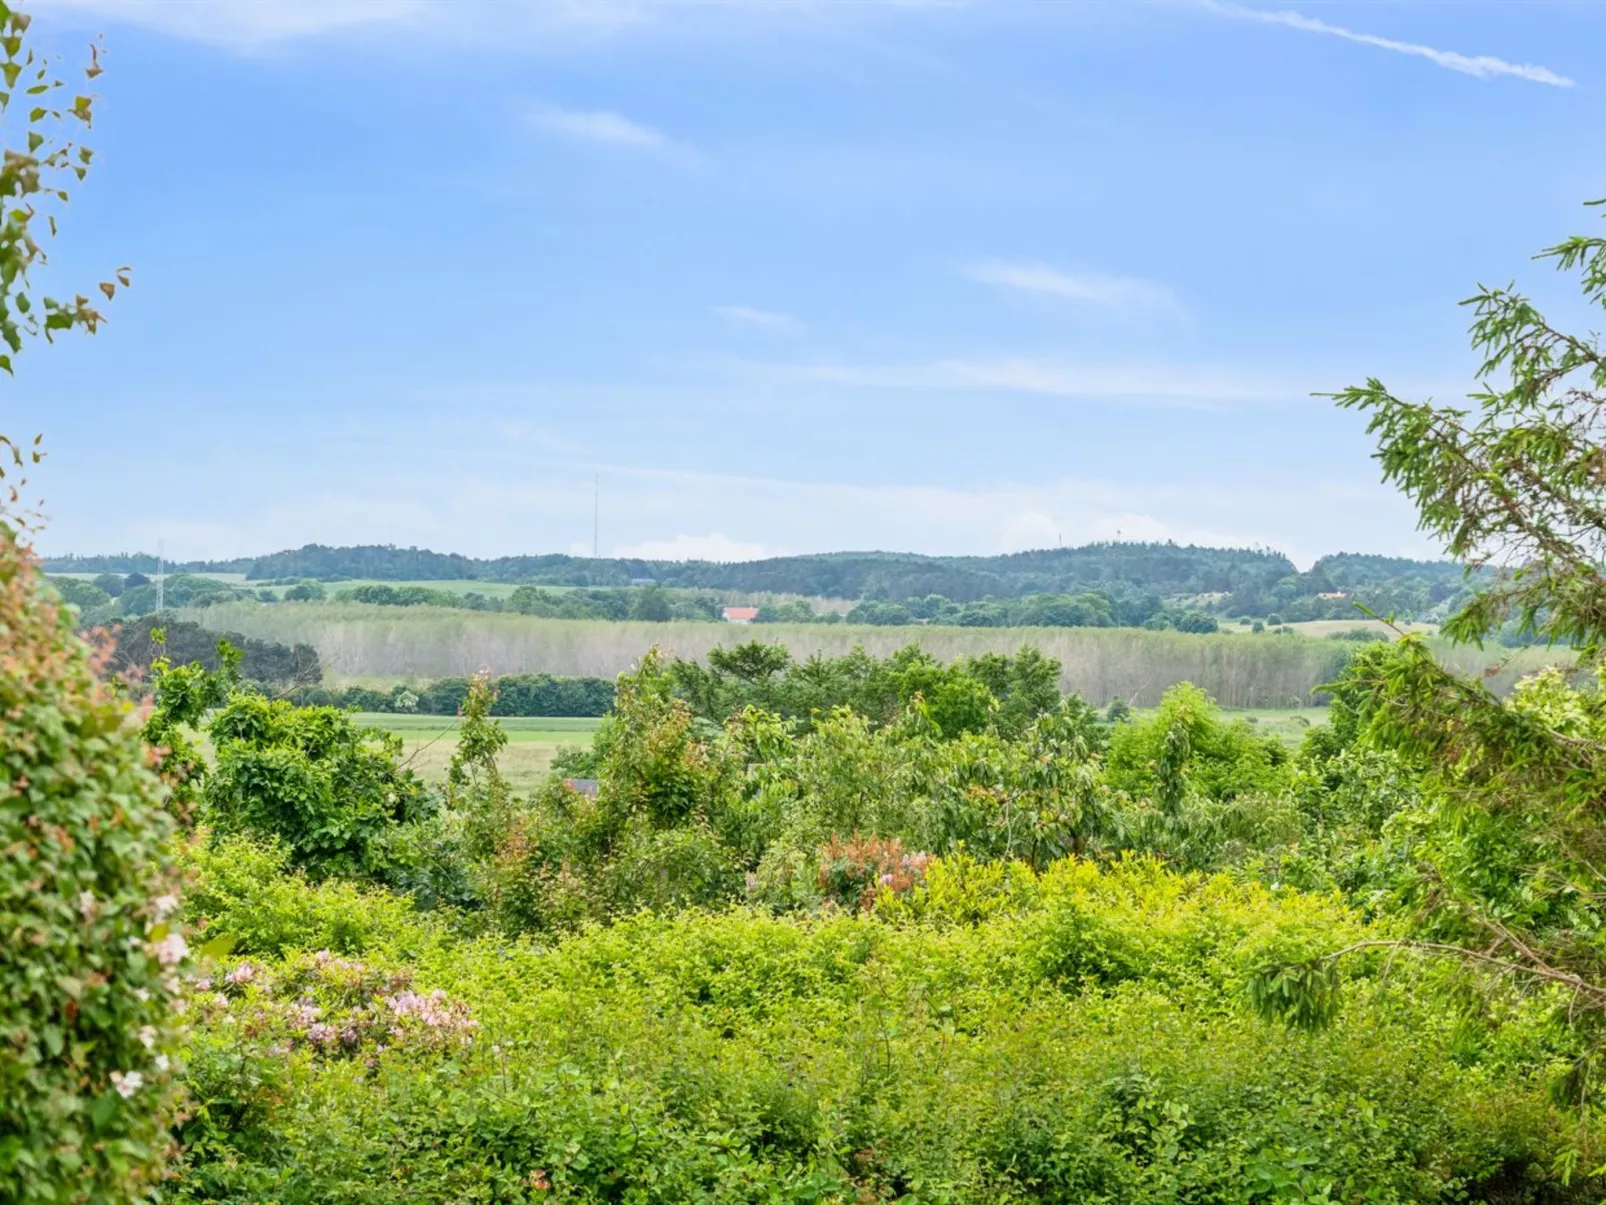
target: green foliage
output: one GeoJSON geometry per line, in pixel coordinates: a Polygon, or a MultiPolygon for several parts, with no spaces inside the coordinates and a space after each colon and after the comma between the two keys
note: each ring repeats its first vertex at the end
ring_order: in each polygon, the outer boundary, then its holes
{"type": "MultiPolygon", "coordinates": [[[[240,654],[225,641],[218,641],[215,655],[219,668],[213,671],[197,660],[180,666],[159,655],[150,660],[153,690],[152,705],[140,735],[153,752],[157,768],[169,789],[169,803],[181,817],[188,819],[207,774],[207,766],[191,733],[203,724],[209,712],[225,703],[238,683],[240,654]]],[[[152,647],[159,649],[165,645],[165,631],[155,627],[148,633],[152,647]]]]}
{"type": "Polygon", "coordinates": [[[1278,740],[1260,735],[1242,721],[1227,722],[1211,699],[1196,687],[1184,682],[1168,691],[1154,714],[1142,721],[1119,724],[1110,735],[1106,779],[1113,787],[1152,801],[1161,811],[1176,813],[1195,797],[1220,803],[1248,793],[1277,791],[1286,780],[1288,753],[1278,740]]]}
{"type": "Polygon", "coordinates": [[[250,597],[249,591],[207,577],[180,573],[165,577],[160,594],[155,583],[147,580],[135,584],[131,575],[117,601],[116,611],[124,617],[134,618],[156,614],[159,602],[168,609],[184,607],[199,608],[250,597]]]}
{"type": "Polygon", "coordinates": [[[287,702],[236,692],[206,726],[215,749],[216,769],[207,778],[203,796],[203,816],[219,833],[248,832],[278,837],[290,848],[294,864],[316,875],[362,873],[382,875],[397,868],[387,842],[396,826],[422,817],[427,801],[418,778],[400,764],[401,741],[383,730],[356,726],[345,713],[326,707],[298,708],[287,702]]]}
{"type": "Polygon", "coordinates": [[[149,672],[154,661],[160,657],[177,666],[197,664],[215,673],[223,668],[219,650],[220,641],[239,653],[238,674],[245,680],[273,690],[318,682],[323,674],[316,651],[310,644],[285,645],[277,642],[251,639],[236,633],[213,631],[193,622],[146,616],[116,629],[114,666],[132,680],[136,692],[140,689],[139,675],[149,672]]]}
{"type": "MultiPolygon", "coordinates": [[[[1039,875],[1017,868],[936,861],[922,886],[883,895],[871,910],[808,922],[740,912],[633,917],[538,948],[487,939],[436,942],[404,962],[388,947],[320,954],[318,945],[244,957],[213,978],[186,1055],[195,1111],[181,1132],[189,1153],[174,1192],[178,1200],[856,1201],[1030,1202],[1350,1199],[1386,1202],[1563,1198],[1548,1167],[1571,1127],[1521,1076],[1502,1083],[1452,1057],[1453,1037],[1409,976],[1357,965],[1358,987],[1327,1028],[1309,1033],[1270,1030],[1254,1016],[1247,983],[1269,955],[1307,952],[1369,931],[1335,903],[1131,863],[1105,871],[1066,861],[1039,875]]],[[[1505,1042],[1523,1044],[1540,1032],[1534,1017],[1516,1016],[1500,1025],[1505,1042]]]]}
{"type": "Polygon", "coordinates": [[[110,602],[112,596],[102,586],[76,578],[55,577],[48,579],[63,601],[69,605],[78,608],[80,612],[102,606],[110,602]]]}
{"type": "Polygon", "coordinates": [[[448,803],[464,792],[476,794],[506,794],[506,785],[497,766],[497,757],[507,744],[507,734],[491,717],[496,695],[489,673],[483,673],[471,679],[469,691],[461,708],[458,742],[448,766],[446,781],[448,803]]]}
{"type": "MultiPolygon", "coordinates": [[[[1410,637],[1358,651],[1335,688],[1335,731],[1309,749],[1327,785],[1410,772],[1404,808],[1384,823],[1370,879],[1381,897],[1415,908],[1416,921],[1394,944],[1405,950],[1456,957],[1487,1008],[1516,992],[1544,1003],[1568,1032],[1574,1056],[1553,1082],[1571,1105],[1593,1108],[1601,1054],[1606,1048],[1606,918],[1601,909],[1601,856],[1606,840],[1597,805],[1606,791],[1606,699],[1597,674],[1575,682],[1558,667],[1528,677],[1505,699],[1442,666],[1421,638],[1410,637]]],[[[1473,298],[1473,344],[1483,358],[1473,410],[1401,402],[1376,380],[1336,395],[1341,405],[1368,410],[1384,473],[1417,503],[1422,525],[1473,567],[1490,566],[1476,593],[1444,627],[1454,639],[1480,642],[1513,623],[1519,633],[1583,647],[1585,665],[1596,670],[1606,624],[1606,579],[1601,578],[1601,418],[1606,375],[1597,339],[1562,333],[1514,289],[1485,289],[1473,298]]],[[[1606,239],[1577,237],[1543,254],[1564,269],[1579,269],[1586,302],[1606,305],[1606,239]]],[[[1282,982],[1283,1002],[1322,1020],[1321,992],[1301,978],[1320,967],[1268,970],[1267,985],[1282,982]]],[[[1331,813],[1344,808],[1344,792],[1328,789],[1320,806],[1331,813]]],[[[1352,823],[1376,819],[1348,804],[1352,823]]]]}
{"type": "MultiPolygon", "coordinates": [[[[613,707],[614,681],[609,678],[556,677],[547,673],[507,674],[492,680],[492,715],[503,717],[593,717],[606,715],[613,707]]],[[[458,715],[468,699],[473,679],[453,676],[420,683],[398,683],[388,691],[356,686],[335,690],[315,686],[294,688],[287,696],[302,706],[326,706],[380,713],[405,711],[444,716],[458,715]]]]}
{"type": "MultiPolygon", "coordinates": [[[[1513,287],[1483,289],[1463,303],[1473,309],[1472,344],[1482,358],[1472,410],[1401,401],[1376,379],[1334,395],[1340,405],[1369,412],[1368,432],[1378,436],[1384,478],[1398,485],[1418,505],[1422,528],[1441,538],[1452,556],[1475,567],[1494,566],[1495,578],[1445,624],[1445,633],[1462,640],[1481,641],[1512,617],[1522,632],[1563,643],[1593,646],[1606,628],[1606,581],[1600,569],[1606,520],[1606,486],[1600,470],[1602,406],[1606,404],[1606,361],[1597,335],[1577,336],[1558,329],[1513,287]]],[[[1540,254],[1562,270],[1579,272],[1582,297],[1589,307],[1606,307],[1606,237],[1576,236],[1540,254]]]]}
{"type": "Polygon", "coordinates": [[[752,641],[728,649],[719,646],[709,652],[706,665],[678,659],[669,668],[676,692],[698,717],[720,725],[750,706],[760,708],[808,726],[817,716],[845,706],[876,724],[890,723],[919,696],[929,720],[947,737],[994,728],[1016,735],[1039,716],[1060,706],[1060,665],[1029,646],[1012,658],[996,654],[960,659],[946,667],[914,644],[883,658],[876,658],[859,647],[837,659],[817,655],[798,663],[783,646],[752,641]]]}
{"type": "Polygon", "coordinates": [[[312,881],[292,864],[292,850],[280,841],[243,834],[224,834],[213,840],[196,839],[183,850],[188,886],[183,898],[184,917],[210,942],[226,945],[234,955],[272,957],[289,951],[327,949],[347,956],[383,951],[393,957],[417,957],[439,940],[438,927],[419,915],[407,897],[349,880],[327,879],[312,881]]]}
{"type": "Polygon", "coordinates": [[[316,581],[303,581],[286,589],[282,597],[286,602],[321,601],[326,598],[326,591],[323,585],[316,581]]]}
{"type": "Polygon", "coordinates": [[[0,1193],[7,1201],[42,1202],[137,1199],[152,1190],[166,1149],[177,1094],[172,1072],[176,1033],[172,1006],[187,948],[173,917],[175,884],[161,790],[123,704],[96,679],[88,650],[10,530],[0,524],[0,824],[0,992],[6,1001],[0,1024],[0,1193]]]}

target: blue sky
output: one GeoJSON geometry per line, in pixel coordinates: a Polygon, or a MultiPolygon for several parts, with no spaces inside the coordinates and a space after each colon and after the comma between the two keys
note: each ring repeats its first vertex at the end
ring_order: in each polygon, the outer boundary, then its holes
{"type": "Polygon", "coordinates": [[[51,457],[34,478],[50,517],[42,549],[87,552],[164,546],[173,558],[238,555],[304,543],[388,542],[480,554],[591,550],[595,480],[604,554],[747,556],[853,548],[985,553],[1117,537],[1271,545],[1304,562],[1331,550],[1427,553],[1408,506],[1379,484],[1361,419],[1308,395],[1381,374],[1398,392],[1451,397],[1468,383],[1462,299],[1479,282],[1518,279],[1571,318],[1570,290],[1530,253],[1600,219],[1579,203],[1605,193],[1606,7],[1574,4],[1081,4],[1065,0],[39,0],[37,30],[71,63],[97,33],[106,46],[95,138],[102,165],[72,201],[50,276],[78,287],[127,262],[135,275],[100,336],[28,353],[11,390],[6,430],[44,430],[51,457]]]}

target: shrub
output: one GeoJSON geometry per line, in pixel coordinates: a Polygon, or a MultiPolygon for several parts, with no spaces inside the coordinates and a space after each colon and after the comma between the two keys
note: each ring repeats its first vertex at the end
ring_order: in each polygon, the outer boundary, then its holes
{"type": "Polygon", "coordinates": [[[0,1196],[17,1202],[129,1201],[150,1192],[166,1149],[175,1099],[169,1061],[175,1051],[172,1003],[186,946],[170,915],[176,906],[163,796],[127,711],[97,679],[87,647],[72,633],[70,616],[43,584],[28,553],[0,522],[0,851],[0,992],[6,1002],[0,1021],[0,1196]]]}
{"type": "Polygon", "coordinates": [[[921,884],[931,859],[926,853],[907,853],[897,838],[860,838],[856,833],[851,840],[844,841],[835,837],[819,850],[818,884],[823,898],[845,909],[856,910],[871,907],[882,890],[895,894],[906,892],[921,884]]]}
{"type": "MultiPolygon", "coordinates": [[[[1531,1080],[1488,1073],[1489,1046],[1462,1045],[1410,967],[1353,966],[1371,990],[1353,993],[1326,1032],[1292,1034],[1253,1017],[1245,984],[1261,962],[1370,932],[1334,902],[1132,862],[1104,871],[1070,860],[1042,872],[933,861],[925,885],[881,900],[873,912],[806,920],[733,912],[630,917],[538,948],[486,938],[432,948],[407,968],[386,952],[249,958],[214,978],[189,1054],[198,1116],[184,1131],[193,1153],[176,1192],[180,1200],[794,1201],[1092,1202],[1564,1200],[1548,1165],[1573,1129],[1531,1080]]],[[[1541,1050],[1544,1018],[1513,1015],[1502,1024],[1503,1042],[1541,1050]]]]}
{"type": "Polygon", "coordinates": [[[424,815],[427,801],[421,782],[400,763],[401,739],[380,729],[358,727],[345,713],[330,707],[296,707],[285,701],[236,692],[208,726],[216,752],[216,770],[208,777],[203,797],[205,818],[221,832],[246,831],[283,839],[295,864],[316,875],[351,873],[383,874],[391,869],[385,840],[397,825],[424,815]]]}
{"type": "Polygon", "coordinates": [[[191,880],[183,900],[185,916],[209,940],[224,941],[235,955],[270,957],[296,950],[328,949],[348,956],[383,950],[393,956],[416,955],[437,940],[436,932],[415,910],[410,900],[390,892],[344,880],[309,881],[303,873],[293,868],[291,850],[280,841],[241,835],[225,835],[212,842],[199,838],[184,849],[184,864],[191,880]]]}

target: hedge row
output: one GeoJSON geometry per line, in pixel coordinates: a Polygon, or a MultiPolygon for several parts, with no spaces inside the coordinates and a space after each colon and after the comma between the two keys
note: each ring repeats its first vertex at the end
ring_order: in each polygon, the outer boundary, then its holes
{"type": "MultiPolygon", "coordinates": [[[[497,700],[492,714],[504,717],[596,717],[606,715],[614,705],[614,680],[607,678],[581,677],[558,677],[541,673],[506,675],[496,679],[497,700]]],[[[330,705],[372,712],[456,715],[469,691],[469,677],[445,677],[417,687],[399,683],[387,691],[354,686],[338,690],[314,685],[297,689],[291,696],[300,705],[330,705]]]]}

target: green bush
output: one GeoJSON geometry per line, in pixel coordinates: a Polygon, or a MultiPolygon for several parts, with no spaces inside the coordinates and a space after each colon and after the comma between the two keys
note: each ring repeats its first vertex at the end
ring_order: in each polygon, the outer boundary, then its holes
{"type": "Polygon", "coordinates": [[[150,1193],[170,1143],[167,1128],[175,1110],[173,1001],[187,947],[172,915],[177,905],[160,781],[151,771],[126,706],[96,680],[89,650],[72,632],[71,616],[47,587],[8,527],[0,525],[0,939],[0,1197],[11,1202],[131,1201],[150,1193]]]}
{"type": "MultiPolygon", "coordinates": [[[[1490,1042],[1466,1044],[1409,968],[1349,967],[1368,990],[1353,992],[1329,1030],[1302,1034],[1253,1017],[1245,985],[1257,966],[1369,932],[1335,902],[1132,863],[1105,872],[1069,861],[1044,871],[964,861],[929,863],[925,886],[882,896],[873,912],[806,921],[751,913],[638,915],[543,948],[490,938],[432,946],[403,963],[378,948],[359,957],[309,946],[277,958],[247,957],[211,979],[188,1055],[195,1113],[182,1132],[189,1151],[178,1200],[372,1201],[737,1201],[1152,1202],[1564,1200],[1549,1164],[1573,1129],[1531,1080],[1488,1073],[1490,1042]]],[[[1516,1015],[1499,1027],[1508,1045],[1543,1053],[1543,1019],[1516,1015]]]]}
{"type": "Polygon", "coordinates": [[[394,957],[414,956],[437,940],[438,923],[420,915],[407,897],[351,881],[334,879],[313,883],[292,866],[291,850],[280,841],[233,834],[211,842],[198,838],[183,851],[190,882],[184,897],[185,918],[208,940],[224,941],[234,955],[273,956],[299,949],[326,949],[353,956],[381,949],[394,957]]]}
{"type": "Polygon", "coordinates": [[[1168,690],[1155,714],[1140,722],[1119,724],[1110,735],[1106,777],[1111,786],[1157,802],[1190,794],[1221,801],[1252,792],[1278,790],[1284,783],[1290,758],[1286,749],[1275,738],[1258,735],[1247,723],[1226,721],[1212,700],[1196,686],[1185,682],[1168,690]]]}
{"type": "Polygon", "coordinates": [[[217,762],[203,791],[203,816],[221,832],[247,831],[283,839],[296,865],[318,875],[360,873],[383,875],[390,869],[387,840],[398,825],[424,816],[428,802],[418,778],[400,764],[401,740],[381,729],[357,727],[347,714],[331,707],[297,707],[285,701],[236,692],[208,724],[217,762]]]}

